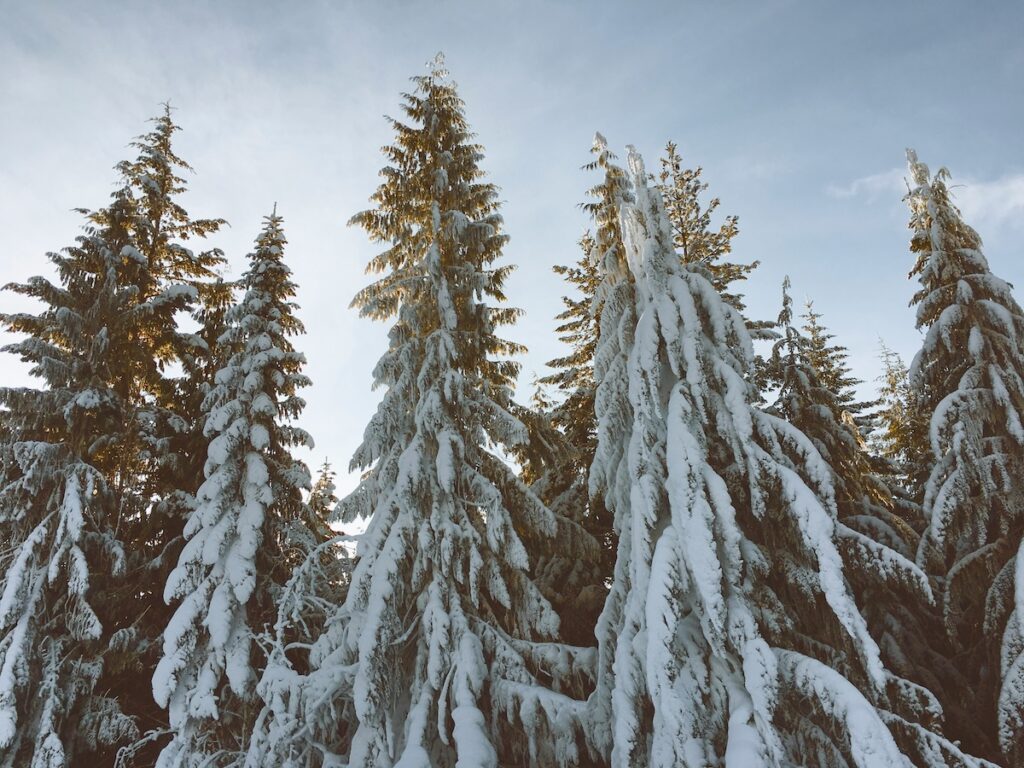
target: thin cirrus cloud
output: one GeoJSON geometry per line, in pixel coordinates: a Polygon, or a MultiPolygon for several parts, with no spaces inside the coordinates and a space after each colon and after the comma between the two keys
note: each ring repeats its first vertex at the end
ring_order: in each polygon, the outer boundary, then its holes
{"type": "MultiPolygon", "coordinates": [[[[988,180],[965,177],[951,179],[950,187],[954,200],[968,222],[976,228],[983,227],[990,229],[1005,227],[1024,228],[1024,173],[1015,173],[988,180]]],[[[861,177],[844,184],[830,184],[826,186],[825,194],[837,199],[859,199],[872,203],[881,199],[898,202],[907,189],[907,171],[902,168],[895,168],[861,177]]]]}
{"type": "Polygon", "coordinates": [[[905,169],[895,168],[890,170],[861,177],[844,184],[830,184],[826,186],[826,193],[831,197],[838,199],[860,198],[872,203],[881,198],[891,198],[893,192],[906,189],[904,180],[906,175],[905,169]]]}

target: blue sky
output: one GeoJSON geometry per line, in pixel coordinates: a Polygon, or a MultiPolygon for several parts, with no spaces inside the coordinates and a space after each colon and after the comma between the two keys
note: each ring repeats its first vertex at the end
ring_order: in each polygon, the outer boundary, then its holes
{"type": "MultiPolygon", "coordinates": [[[[0,282],[47,271],[44,253],[70,244],[81,222],[72,207],[101,207],[114,186],[113,165],[131,154],[126,145],[166,99],[176,107],[180,154],[196,168],[185,204],[194,215],[225,217],[232,226],[217,238],[237,276],[262,219],[276,201],[285,220],[307,336],[300,341],[314,382],[304,422],[317,441],[313,464],[328,456],[343,472],[378,398],[370,388],[372,366],[384,348],[386,328],[360,319],[347,307],[374,250],[361,231],[345,226],[376,188],[381,146],[391,139],[383,114],[399,114],[399,94],[437,51],[443,50],[486,154],[484,166],[502,190],[510,261],[519,265],[507,294],[527,315],[510,335],[531,347],[522,361],[524,385],[562,350],[552,331],[562,286],[549,267],[574,260],[585,219],[577,207],[593,179],[580,170],[596,129],[621,153],[634,143],[653,169],[666,140],[676,140],[686,161],[701,165],[722,209],[741,218],[736,258],[763,262],[746,289],[752,315],[771,318],[777,313],[781,279],[789,273],[798,299],[811,296],[865,380],[878,375],[878,337],[909,358],[920,341],[910,312],[906,215],[901,199],[904,147],[914,146],[926,163],[950,167],[966,218],[982,234],[993,271],[1024,288],[1024,4],[1013,2],[636,2],[543,2],[212,3],[18,3],[0,0],[0,209],[4,214],[0,282]]],[[[25,373],[14,358],[0,361],[4,382],[22,382],[25,373]]],[[[4,310],[22,307],[16,296],[4,295],[4,310]]]]}

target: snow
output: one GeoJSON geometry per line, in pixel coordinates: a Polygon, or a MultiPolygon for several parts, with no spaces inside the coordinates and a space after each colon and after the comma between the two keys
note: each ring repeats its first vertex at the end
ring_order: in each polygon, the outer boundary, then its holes
{"type": "Polygon", "coordinates": [[[804,694],[813,698],[826,713],[843,722],[848,730],[849,746],[854,765],[858,768],[910,768],[911,762],[899,750],[891,734],[881,721],[873,705],[848,681],[837,672],[816,660],[791,651],[776,649],[775,653],[779,661],[780,675],[804,694]]]}
{"type": "MultiPolygon", "coordinates": [[[[161,762],[175,767],[192,752],[194,739],[201,739],[205,721],[218,719],[230,692],[245,699],[250,693],[255,676],[250,649],[254,629],[248,626],[246,606],[261,589],[263,601],[277,588],[257,566],[266,526],[275,526],[283,535],[299,535],[292,529],[285,533],[283,520],[299,526],[298,492],[309,487],[309,472],[288,453],[293,444],[309,441],[307,434],[288,425],[303,405],[293,392],[309,381],[301,372],[301,355],[289,356],[290,343],[282,329],[296,326],[278,321],[290,310],[294,286],[288,281],[272,281],[283,254],[280,217],[270,216],[241,282],[246,295],[226,312],[227,329],[219,341],[232,354],[215,376],[214,386],[205,401],[206,417],[204,433],[209,439],[205,468],[206,476],[184,530],[187,541],[165,587],[165,600],[182,599],[164,633],[163,653],[153,677],[154,695],[159,705],[168,709],[174,737],[161,753],[161,762]],[[277,403],[286,403],[283,414],[277,403]]],[[[271,550],[269,558],[281,557],[277,550],[271,550]]]]}
{"type": "MultiPolygon", "coordinates": [[[[774,710],[783,694],[820,697],[862,765],[907,765],[878,710],[843,676],[827,666],[800,665],[800,675],[783,676],[754,616],[765,611],[756,602],[754,574],[773,563],[789,563],[807,575],[801,582],[811,599],[822,597],[848,638],[876,692],[884,691],[887,678],[876,644],[850,593],[838,548],[832,473],[811,440],[787,423],[755,408],[748,379],[753,363],[751,341],[742,318],[719,295],[701,271],[680,266],[659,194],[649,186],[642,161],[632,149],[629,160],[633,195],[623,195],[619,217],[633,289],[627,292],[614,265],[604,270],[602,329],[595,358],[598,446],[591,477],[591,492],[601,493],[614,514],[619,546],[613,584],[598,629],[600,659],[591,712],[597,728],[610,727],[609,735],[594,734],[595,744],[610,747],[611,765],[705,763],[717,743],[725,743],[727,765],[779,765],[788,734],[779,732],[774,710]],[[794,552],[761,552],[748,540],[750,525],[776,525],[780,515],[800,534],[794,552]],[[754,521],[738,522],[733,489],[748,486],[754,521]],[[634,303],[633,311],[609,301],[618,295],[634,303]],[[644,717],[653,712],[653,729],[645,734],[644,717]],[[622,333],[623,322],[634,322],[633,333],[622,333]],[[702,670],[698,661],[706,656],[713,661],[702,670]]],[[[877,557],[918,576],[915,565],[880,552],[877,557]]],[[[780,604],[774,610],[802,610],[780,604]]]]}

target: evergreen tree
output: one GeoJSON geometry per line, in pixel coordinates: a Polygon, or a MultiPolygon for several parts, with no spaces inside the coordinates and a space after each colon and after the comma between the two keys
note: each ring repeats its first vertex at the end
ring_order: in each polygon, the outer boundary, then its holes
{"type": "MultiPolygon", "coordinates": [[[[918,400],[910,380],[909,369],[898,354],[883,344],[881,349],[882,375],[878,378],[880,382],[878,408],[875,414],[878,430],[876,441],[878,454],[891,463],[891,473],[904,489],[907,496],[919,510],[923,502],[924,490],[930,468],[931,449],[929,439],[929,418],[918,405],[918,400]]],[[[922,515],[920,526],[914,525],[922,532],[925,526],[922,515]]]]}
{"type": "Polygon", "coordinates": [[[335,494],[334,471],[325,459],[305,506],[308,521],[288,528],[297,558],[290,577],[276,600],[277,614],[273,627],[258,640],[265,649],[266,664],[256,689],[263,705],[253,724],[244,763],[247,768],[319,768],[327,763],[324,746],[345,729],[353,716],[346,697],[339,706],[322,706],[321,696],[334,694],[335,678],[312,671],[309,659],[312,644],[324,636],[340,602],[344,602],[351,575],[351,549],[354,537],[333,533],[327,522],[333,515],[338,500],[335,494]]]}
{"type": "Polygon", "coordinates": [[[573,287],[575,296],[562,296],[564,310],[555,318],[562,323],[555,329],[561,341],[570,347],[570,353],[547,363],[555,372],[541,379],[542,384],[555,387],[562,400],[550,409],[553,424],[563,431],[569,444],[573,449],[569,462],[578,475],[585,477],[592,462],[595,443],[593,358],[597,342],[598,319],[594,316],[592,306],[594,293],[599,282],[595,253],[597,242],[589,232],[580,239],[581,256],[577,263],[571,266],[557,265],[552,269],[573,287]]]}
{"type": "MultiPolygon", "coordinates": [[[[585,479],[593,462],[596,443],[593,364],[600,327],[600,308],[595,303],[595,295],[601,280],[599,265],[606,257],[609,249],[621,248],[616,200],[619,171],[603,138],[598,135],[594,148],[595,159],[585,166],[585,170],[600,170],[606,174],[602,182],[588,191],[592,200],[583,206],[594,218],[598,236],[586,233],[580,242],[582,255],[574,266],[555,266],[553,270],[573,286],[576,296],[563,297],[564,310],[556,317],[563,323],[555,330],[570,348],[570,354],[547,363],[556,372],[540,380],[559,389],[563,399],[551,412],[553,423],[563,431],[573,449],[566,461],[585,479]]],[[[662,159],[661,188],[666,200],[666,211],[673,228],[675,246],[683,263],[700,264],[709,270],[716,288],[738,309],[743,310],[742,296],[728,292],[733,283],[744,279],[758,264],[745,265],[723,262],[739,229],[737,217],[728,215],[716,231],[711,228],[712,216],[721,203],[717,197],[704,204],[701,197],[709,186],[701,178],[702,168],[684,168],[675,144],[670,142],[662,159]]],[[[614,557],[614,537],[610,534],[611,520],[600,498],[591,498],[586,519],[605,543],[612,561],[614,557]]]]}
{"type": "Polygon", "coordinates": [[[210,373],[217,351],[207,344],[206,320],[215,323],[227,289],[216,273],[224,261],[219,249],[194,250],[190,246],[219,231],[223,219],[193,219],[179,202],[186,191],[185,175],[193,169],[174,152],[173,141],[177,128],[166,105],[163,114],[152,120],[153,128],[134,142],[138,156],[117,166],[133,198],[132,232],[133,254],[140,265],[139,299],[152,309],[134,327],[119,383],[133,408],[135,438],[122,444],[117,479],[121,488],[132,489],[141,503],[123,513],[120,526],[127,553],[126,573],[115,594],[105,604],[115,625],[126,630],[124,646],[107,669],[108,686],[149,731],[147,737],[120,756],[122,760],[134,759],[137,764],[152,761],[167,720],[148,688],[138,682],[150,676],[159,658],[160,638],[172,612],[162,602],[163,588],[182,542],[182,528],[195,503],[194,494],[201,479],[199,453],[206,445],[196,439],[199,395],[210,382],[197,380],[197,372],[210,373]],[[189,315],[200,326],[197,332],[183,330],[179,319],[189,315]]]}
{"type": "Polygon", "coordinates": [[[670,141],[666,146],[666,154],[661,160],[660,183],[659,188],[664,199],[666,214],[672,227],[674,245],[685,264],[700,264],[709,271],[712,283],[726,301],[742,313],[744,306],[741,294],[729,293],[732,283],[745,280],[760,263],[742,264],[723,261],[732,249],[732,240],[739,233],[738,216],[728,215],[715,231],[711,227],[712,216],[721,203],[716,196],[703,205],[701,197],[709,186],[701,177],[703,169],[699,166],[691,169],[684,166],[676,144],[670,141]]]}
{"type": "MultiPolygon", "coordinates": [[[[560,510],[583,508],[581,522],[603,545],[602,570],[606,577],[614,568],[615,546],[611,517],[600,495],[592,497],[587,493],[588,477],[596,446],[594,359],[600,327],[600,303],[594,300],[601,281],[599,265],[610,250],[622,249],[616,201],[622,177],[603,138],[598,135],[593,150],[595,157],[584,169],[603,171],[604,179],[588,191],[592,200],[583,206],[594,219],[598,236],[586,233],[580,242],[582,256],[574,266],[556,266],[553,270],[573,286],[577,295],[563,297],[564,310],[556,318],[563,322],[555,330],[570,348],[570,353],[547,364],[556,371],[540,381],[556,387],[563,399],[550,410],[552,423],[566,436],[567,450],[553,457],[553,466],[539,489],[547,502],[560,510]],[[557,494],[550,494],[551,486],[559,490],[557,494]]],[[[669,143],[660,176],[677,249],[683,262],[704,265],[712,274],[716,287],[738,309],[744,308],[740,295],[727,293],[733,282],[744,279],[758,264],[740,265],[721,261],[730,252],[732,238],[739,232],[736,216],[728,216],[716,232],[711,229],[711,218],[720,203],[716,197],[705,205],[701,199],[708,185],[700,179],[702,169],[684,169],[674,143],[669,143]]],[[[583,625],[588,636],[594,623],[585,617],[592,613],[588,600],[572,599],[575,605],[584,609],[584,616],[574,616],[573,625],[583,625]]]]}
{"type": "MultiPolygon", "coordinates": [[[[837,399],[838,406],[862,423],[866,421],[863,414],[866,410],[875,406],[875,402],[857,402],[855,388],[863,382],[853,376],[848,364],[848,350],[843,346],[833,343],[834,336],[821,322],[822,315],[814,309],[813,301],[807,300],[802,318],[803,354],[815,372],[821,385],[837,399]]],[[[792,323],[792,312],[789,311],[789,323],[792,323]]]]}
{"type": "Polygon", "coordinates": [[[610,704],[596,701],[591,737],[610,750],[612,765],[676,766],[681,764],[764,765],[906,766],[906,762],[873,700],[883,695],[889,678],[847,584],[836,542],[836,511],[829,469],[804,434],[753,405],[756,395],[749,379],[754,357],[746,323],[699,268],[680,264],[660,194],[649,187],[640,157],[631,153],[630,176],[637,202],[621,205],[626,260],[605,266],[605,288],[618,301],[604,304],[597,361],[598,448],[591,479],[614,513],[620,553],[598,640],[615,651],[614,667],[600,666],[597,697],[610,695],[610,704]]]}
{"type": "MultiPolygon", "coordinates": [[[[121,182],[109,207],[84,213],[88,226],[77,246],[50,258],[57,266],[58,284],[40,277],[13,289],[43,301],[43,313],[7,316],[7,327],[30,338],[9,348],[24,358],[47,385],[43,390],[7,390],[11,413],[30,407],[35,410],[10,418],[4,471],[12,517],[27,525],[31,516],[56,538],[50,542],[34,539],[4,578],[10,601],[24,600],[31,582],[21,579],[29,562],[42,562],[30,549],[38,545],[54,556],[46,577],[53,583],[73,557],[74,597],[63,598],[79,635],[89,626],[86,645],[68,646],[62,633],[51,634],[48,691],[65,684],[56,649],[61,646],[68,662],[93,678],[63,690],[68,701],[88,701],[87,691],[102,691],[106,714],[77,718],[71,704],[49,707],[45,719],[61,730],[66,756],[79,750],[65,738],[74,733],[100,763],[112,760],[111,752],[138,727],[121,718],[118,711],[145,727],[161,722],[150,697],[136,684],[150,662],[153,641],[162,629],[159,608],[151,604],[155,575],[176,540],[179,476],[185,465],[176,443],[187,430],[187,418],[176,402],[177,383],[166,371],[200,342],[177,327],[179,314],[195,311],[200,287],[221,259],[216,250],[195,254],[181,243],[216,231],[222,221],[191,219],[176,201],[185,184],[176,172],[187,167],[170,149],[171,135],[177,130],[166,107],[151,132],[137,139],[138,159],[118,165],[121,182]],[[34,459],[19,446],[36,443],[39,457],[49,453],[54,470],[48,483],[72,481],[72,488],[44,487],[34,459]],[[30,515],[23,509],[28,494],[43,506],[65,494],[67,521],[56,527],[40,506],[30,515]],[[105,552],[102,568],[84,577],[87,562],[96,563],[97,551],[105,552]],[[97,642],[102,661],[91,650],[88,663],[74,659],[97,642]],[[78,492],[88,509],[76,517],[72,498],[78,492]],[[85,619],[85,606],[92,606],[95,622],[85,619]],[[98,722],[108,735],[96,737],[98,722]]],[[[27,693],[37,680],[13,653],[10,680],[27,693]]],[[[21,602],[25,610],[34,605],[56,627],[66,619],[51,613],[55,594],[43,605],[21,602]]],[[[61,760],[52,744],[32,758],[61,760]]],[[[27,545],[23,531],[11,530],[10,540],[16,548],[27,545]]],[[[38,734],[19,728],[19,751],[38,734]]],[[[20,765],[28,753],[11,751],[9,759],[20,765]]]]}
{"type": "Polygon", "coordinates": [[[503,357],[522,348],[495,335],[496,327],[514,322],[519,311],[485,302],[504,302],[502,286],[512,267],[494,265],[504,244],[495,186],[482,180],[480,146],[472,143],[461,100],[438,59],[403,101],[408,123],[392,120],[397,140],[384,150],[389,162],[373,200],[377,206],[352,218],[387,247],[368,267],[384,276],[357,294],[354,303],[365,317],[393,319],[389,347],[375,369],[375,382],[387,389],[351,465],[367,471],[357,489],[339,504],[343,520],[371,516],[335,631],[326,634],[314,657],[321,676],[333,676],[339,702],[350,689],[355,717],[350,729],[335,730],[335,752],[347,755],[349,766],[495,766],[499,763],[572,764],[577,751],[571,702],[538,684],[538,675],[569,679],[580,655],[566,646],[536,642],[556,638],[560,622],[531,576],[531,562],[523,541],[556,536],[561,522],[494,451],[527,440],[526,426],[512,414],[511,388],[519,366],[503,357]]]}
{"type": "MultiPolygon", "coordinates": [[[[579,298],[563,297],[564,310],[555,318],[563,322],[556,329],[561,341],[570,347],[570,353],[547,364],[556,371],[540,381],[556,388],[562,399],[551,411],[552,423],[565,434],[569,450],[560,463],[585,486],[596,447],[595,384],[593,368],[600,326],[600,306],[595,297],[600,284],[599,264],[606,258],[616,258],[622,247],[617,215],[616,201],[625,183],[624,177],[614,162],[615,158],[601,135],[597,134],[592,148],[593,160],[583,166],[585,171],[601,171],[603,179],[588,191],[589,201],[581,205],[594,221],[597,236],[588,232],[580,239],[581,257],[574,266],[554,266],[554,270],[576,288],[579,298]]],[[[611,534],[611,518],[600,497],[586,498],[587,512],[585,516],[591,528],[601,539],[609,553],[608,564],[613,560],[614,540],[611,534]]]]}
{"type": "Polygon", "coordinates": [[[965,706],[967,717],[950,730],[982,755],[1002,754],[1011,765],[1024,761],[1024,636],[1020,619],[1024,588],[1024,558],[1018,554],[1024,530],[1024,317],[1006,282],[993,275],[982,252],[980,236],[966,224],[950,199],[945,168],[932,176],[911,150],[907,153],[913,185],[906,198],[911,211],[912,249],[916,260],[911,273],[921,284],[913,299],[918,327],[925,330],[925,340],[909,372],[917,408],[931,417],[929,433],[933,459],[923,498],[928,525],[918,557],[935,574],[941,587],[944,622],[957,651],[955,662],[969,678],[974,699],[965,706]]]}
{"type": "Polygon", "coordinates": [[[310,529],[321,535],[323,540],[333,537],[328,521],[332,518],[334,510],[339,500],[336,494],[337,489],[335,484],[336,474],[329,460],[325,459],[312,486],[306,508],[309,513],[309,525],[310,529]]]}
{"type": "Polygon", "coordinates": [[[117,465],[118,443],[130,438],[125,429],[127,405],[115,387],[122,354],[142,311],[136,297],[130,234],[131,200],[123,189],[105,215],[88,214],[85,231],[74,246],[48,256],[57,270],[57,284],[42,276],[6,288],[42,301],[41,313],[0,315],[6,328],[27,337],[4,348],[30,365],[30,374],[42,380],[42,388],[2,388],[0,396],[4,409],[3,485],[0,489],[0,527],[5,543],[0,620],[0,765],[49,768],[94,758],[139,735],[136,724],[100,684],[106,649],[114,650],[122,640],[96,612],[109,594],[111,581],[124,573],[125,550],[116,532],[125,495],[109,472],[117,465]]]}
{"type": "Polygon", "coordinates": [[[290,338],[304,331],[291,301],[296,289],[283,258],[285,242],[280,215],[268,216],[239,284],[245,295],[225,316],[227,328],[219,343],[231,352],[204,404],[209,445],[204,484],[197,490],[195,507],[183,531],[187,541],[165,587],[165,601],[181,600],[163,635],[163,655],[153,677],[153,691],[159,705],[168,708],[174,737],[161,753],[158,767],[199,766],[212,755],[243,751],[246,703],[256,678],[251,649],[253,632],[275,622],[277,594],[288,578],[289,525],[306,521],[302,491],[311,487],[308,469],[290,453],[294,445],[312,446],[308,433],[292,425],[305,405],[297,391],[310,383],[302,373],[304,357],[294,349],[290,338]]]}
{"type": "MultiPolygon", "coordinates": [[[[515,404],[509,411],[523,423],[527,431],[527,440],[509,449],[520,470],[520,476],[530,487],[533,493],[559,518],[568,522],[556,537],[545,535],[539,539],[524,538],[524,545],[531,556],[535,583],[561,618],[560,639],[577,646],[595,645],[594,627],[605,600],[605,564],[609,564],[609,530],[604,527],[599,515],[602,507],[589,498],[585,473],[579,468],[579,448],[554,423],[560,412],[559,407],[545,398],[539,383],[530,408],[515,404]]],[[[592,680],[588,677],[573,694],[584,697],[592,680]]]]}
{"type": "Polygon", "coordinates": [[[943,710],[936,693],[951,701],[948,682],[957,678],[943,646],[933,647],[940,627],[928,578],[913,562],[919,539],[917,532],[900,514],[900,508],[884,478],[877,474],[849,407],[857,408],[852,388],[856,383],[845,363],[845,349],[828,341],[833,337],[820,323],[820,316],[812,311],[805,315],[810,331],[806,336],[795,327],[787,277],[783,289],[783,306],[778,322],[782,337],[774,346],[769,368],[780,391],[772,410],[806,435],[831,471],[837,513],[836,540],[850,586],[890,673],[884,696],[876,696],[876,704],[885,710],[883,716],[900,746],[920,766],[975,766],[979,762],[965,755],[940,733],[943,710]]]}

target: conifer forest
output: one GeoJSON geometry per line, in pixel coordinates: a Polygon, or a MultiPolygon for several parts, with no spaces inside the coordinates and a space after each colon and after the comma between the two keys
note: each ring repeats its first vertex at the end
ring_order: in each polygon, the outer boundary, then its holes
{"type": "MultiPolygon", "coordinates": [[[[971,183],[893,135],[892,152],[906,161],[891,199],[904,207],[892,226],[903,247],[884,256],[902,271],[918,341],[912,357],[882,346],[875,369],[858,370],[824,303],[806,299],[798,269],[780,284],[760,278],[761,264],[734,252],[742,221],[681,139],[643,157],[626,136],[596,134],[550,173],[586,180],[563,208],[587,218],[575,249],[536,254],[563,302],[557,317],[532,319],[562,350],[531,382],[520,361],[532,342],[511,289],[504,193],[461,83],[487,80],[487,71],[453,71],[439,53],[393,91],[378,176],[334,178],[326,165],[323,184],[356,188],[366,209],[336,213],[374,249],[362,285],[334,284],[340,303],[387,335],[366,364],[343,374],[376,405],[366,410],[337,399],[362,430],[356,451],[309,466],[318,424],[303,417],[311,382],[287,208],[269,199],[261,217],[230,223],[252,243],[247,254],[226,254],[216,243],[227,221],[193,215],[188,186],[209,174],[183,154],[193,109],[180,101],[137,115],[138,131],[101,151],[121,154],[105,180],[109,195],[86,201],[58,185],[52,192],[79,232],[47,253],[16,254],[19,277],[0,296],[6,355],[28,383],[0,381],[0,768],[986,768],[1024,766],[1024,317],[1020,293],[999,270],[1022,255],[988,253],[957,197],[971,183]],[[771,296],[771,317],[750,309],[753,296],[771,296]]],[[[871,292],[847,267],[850,290],[871,292]]]]}

